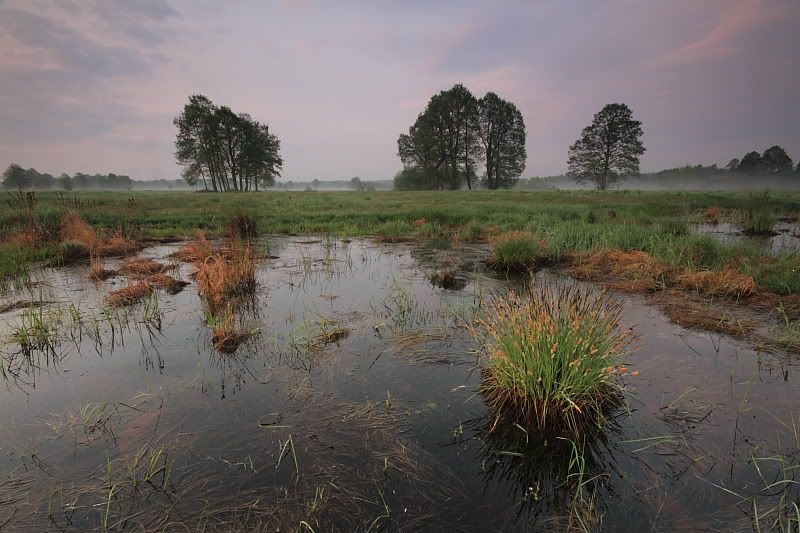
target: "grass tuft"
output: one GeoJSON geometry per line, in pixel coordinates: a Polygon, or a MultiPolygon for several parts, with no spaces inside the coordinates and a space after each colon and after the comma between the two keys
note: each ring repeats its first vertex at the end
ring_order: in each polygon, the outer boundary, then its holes
{"type": "Polygon", "coordinates": [[[490,267],[498,271],[517,272],[529,270],[535,263],[536,259],[542,255],[542,244],[529,231],[512,231],[491,239],[491,253],[488,263],[490,267]]]}
{"type": "Polygon", "coordinates": [[[634,337],[631,330],[621,330],[619,325],[622,303],[609,299],[606,293],[593,294],[587,289],[574,285],[544,285],[537,287],[529,285],[527,299],[511,293],[488,304],[487,315],[477,321],[477,330],[489,357],[480,387],[488,406],[499,422],[520,425],[558,434],[577,435],[590,426],[601,426],[608,408],[619,402],[622,391],[615,378],[615,374],[627,372],[620,363],[634,337]]]}

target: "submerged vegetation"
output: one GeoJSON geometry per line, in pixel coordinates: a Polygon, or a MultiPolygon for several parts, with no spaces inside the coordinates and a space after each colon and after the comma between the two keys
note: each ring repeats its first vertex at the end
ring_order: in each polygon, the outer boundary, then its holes
{"type": "Polygon", "coordinates": [[[525,298],[512,293],[489,303],[484,317],[478,319],[478,332],[484,344],[488,359],[481,384],[481,391],[498,422],[517,424],[537,430],[573,435],[581,433],[586,426],[600,426],[609,407],[619,404],[622,390],[616,376],[628,372],[623,362],[633,336],[631,330],[622,330],[620,324],[621,302],[611,301],[605,293],[593,294],[588,289],[577,286],[530,285],[525,298]]]}

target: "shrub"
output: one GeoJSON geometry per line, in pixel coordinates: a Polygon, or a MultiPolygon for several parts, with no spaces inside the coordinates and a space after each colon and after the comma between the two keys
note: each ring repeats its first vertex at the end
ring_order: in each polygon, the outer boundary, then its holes
{"type": "Polygon", "coordinates": [[[477,331],[489,356],[480,387],[488,406],[500,421],[557,433],[575,435],[592,425],[601,425],[608,408],[618,403],[622,390],[616,381],[615,374],[627,372],[619,363],[627,352],[634,333],[630,330],[622,331],[619,325],[622,303],[610,300],[604,292],[594,296],[589,290],[575,285],[563,286],[545,285],[538,287],[529,285],[527,299],[513,293],[489,303],[486,316],[477,320],[477,331]]]}
{"type": "Polygon", "coordinates": [[[492,269],[505,271],[522,271],[530,269],[542,252],[542,245],[530,232],[522,231],[512,231],[499,236],[491,240],[491,254],[488,263],[492,269]]]}

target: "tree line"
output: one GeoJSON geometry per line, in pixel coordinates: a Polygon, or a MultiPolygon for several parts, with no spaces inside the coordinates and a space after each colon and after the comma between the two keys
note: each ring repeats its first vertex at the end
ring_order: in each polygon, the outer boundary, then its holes
{"type": "Polygon", "coordinates": [[[65,173],[55,177],[48,173],[41,173],[32,168],[26,169],[15,163],[11,163],[2,174],[2,184],[5,189],[29,189],[42,190],[59,189],[68,191],[72,190],[95,189],[128,190],[133,187],[134,181],[128,175],[119,175],[112,173],[91,175],[79,172],[71,176],[65,173]]]}
{"type": "Polygon", "coordinates": [[[234,113],[229,107],[216,105],[204,95],[192,95],[180,115],[173,120],[177,130],[175,157],[179,165],[183,167],[182,176],[191,186],[202,182],[204,190],[219,191],[258,191],[260,187],[272,187],[282,168],[283,161],[280,155],[280,142],[277,136],[270,132],[268,125],[260,123],[244,113],[234,113]]]}
{"type": "Polygon", "coordinates": [[[794,169],[793,162],[791,158],[782,147],[776,145],[764,150],[763,155],[756,151],[751,151],[746,154],[740,159],[735,158],[730,161],[725,169],[732,172],[737,172],[754,175],[788,175],[794,173],[800,176],[800,161],[794,169]]]}
{"type": "Polygon", "coordinates": [[[490,91],[479,100],[463,84],[458,84],[433,96],[406,133],[400,135],[397,142],[399,156],[404,167],[394,179],[396,189],[458,189],[465,185],[469,189],[479,186],[491,189],[512,188],[524,170],[527,156],[525,147],[526,133],[523,117],[517,106],[490,91]]]}

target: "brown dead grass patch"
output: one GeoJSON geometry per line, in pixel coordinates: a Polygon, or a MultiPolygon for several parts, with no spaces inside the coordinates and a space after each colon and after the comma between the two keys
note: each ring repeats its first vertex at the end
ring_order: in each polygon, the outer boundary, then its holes
{"type": "Polygon", "coordinates": [[[150,283],[143,281],[130,284],[123,288],[113,291],[106,296],[105,303],[110,306],[115,307],[134,305],[152,293],[153,289],[150,283]]]}
{"type": "Polygon", "coordinates": [[[92,250],[102,243],[94,229],[77,213],[73,211],[69,211],[63,215],[61,220],[60,235],[62,241],[69,241],[78,242],[92,250]]]}
{"type": "Polygon", "coordinates": [[[641,292],[657,290],[665,285],[672,272],[672,268],[668,265],[661,262],[648,253],[641,251],[626,251],[615,249],[604,249],[599,251],[572,256],[572,265],[569,269],[570,275],[580,280],[605,282],[611,288],[631,292],[641,292]]]}
{"type": "Polygon", "coordinates": [[[149,258],[140,258],[123,262],[119,269],[119,272],[126,275],[134,277],[145,277],[164,272],[169,268],[168,266],[149,258]]]}
{"type": "Polygon", "coordinates": [[[672,322],[687,328],[718,332],[740,338],[744,338],[752,334],[759,324],[757,320],[734,313],[730,309],[726,309],[727,302],[723,301],[714,302],[700,299],[684,292],[676,290],[666,290],[653,296],[653,301],[658,307],[672,322]]]}
{"type": "Polygon", "coordinates": [[[206,238],[202,231],[197,231],[193,240],[183,245],[173,256],[182,261],[192,263],[196,263],[201,262],[215,254],[215,250],[206,238]]]}
{"type": "Polygon", "coordinates": [[[757,288],[752,276],[739,273],[731,269],[726,269],[718,272],[710,271],[691,272],[685,271],[676,277],[678,284],[684,287],[711,295],[720,296],[736,297],[737,298],[749,296],[755,293],[757,288]]]}
{"type": "Polygon", "coordinates": [[[94,250],[95,254],[99,256],[120,256],[129,254],[139,250],[143,247],[139,243],[119,233],[115,233],[103,242],[97,245],[94,250]]]}
{"type": "Polygon", "coordinates": [[[174,295],[182,291],[188,284],[188,282],[174,278],[173,277],[163,273],[156,273],[148,278],[148,281],[153,285],[165,291],[169,294],[174,295]]]}
{"type": "Polygon", "coordinates": [[[208,302],[212,306],[218,306],[229,299],[244,296],[254,292],[256,284],[255,274],[256,268],[256,262],[252,248],[247,245],[241,245],[233,243],[230,247],[219,251],[199,262],[195,263],[196,270],[194,276],[200,293],[208,302]]]}
{"type": "Polygon", "coordinates": [[[113,233],[110,237],[104,240],[95,231],[78,213],[71,211],[64,214],[61,221],[60,236],[62,242],[77,242],[82,244],[91,251],[92,255],[99,257],[104,256],[117,256],[126,255],[141,249],[140,245],[135,241],[118,232],[113,233]]]}

